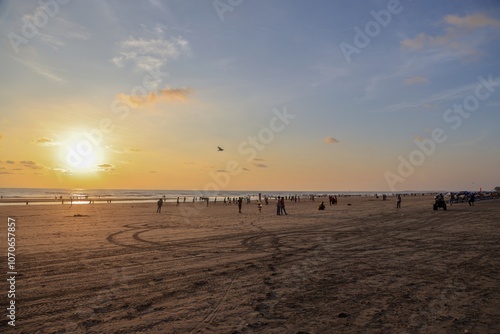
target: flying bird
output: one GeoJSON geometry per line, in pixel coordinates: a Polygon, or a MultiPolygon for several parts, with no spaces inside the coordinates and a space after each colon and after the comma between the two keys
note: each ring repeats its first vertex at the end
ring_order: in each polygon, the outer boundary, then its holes
{"type": "Polygon", "coordinates": [[[219,146],[217,146],[219,152],[220,151],[224,151],[224,149],[219,146]]]}

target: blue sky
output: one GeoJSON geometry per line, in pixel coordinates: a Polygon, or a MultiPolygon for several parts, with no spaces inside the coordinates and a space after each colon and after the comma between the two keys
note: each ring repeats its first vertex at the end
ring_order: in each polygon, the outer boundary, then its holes
{"type": "Polygon", "coordinates": [[[0,1],[1,80],[0,103],[0,184],[7,186],[64,186],[130,188],[202,189],[219,177],[231,176],[229,182],[215,183],[222,189],[307,190],[367,190],[490,189],[499,185],[500,128],[500,6],[497,1],[314,1],[100,1],[51,1],[45,10],[36,1],[0,1]],[[251,160],[242,151],[249,136],[258,137],[275,116],[274,109],[293,115],[282,131],[276,131],[251,160]],[[113,128],[92,145],[92,159],[75,165],[68,160],[68,153],[86,138],[81,133],[94,131],[103,119],[111,120],[113,128]],[[442,128],[447,138],[422,157],[418,143],[428,143],[435,128],[442,128]],[[474,103],[463,115],[446,111],[463,102],[474,103]],[[227,161],[236,161],[242,169],[233,175],[227,169],[227,161]],[[411,165],[409,173],[401,173],[401,158],[411,165]],[[492,84],[479,89],[481,100],[475,94],[482,82],[479,76],[492,84]],[[356,43],[357,30],[366,35],[363,44],[356,43]],[[345,44],[358,50],[346,57],[345,44]],[[27,33],[27,25],[37,23],[36,32],[27,33]],[[213,151],[218,144],[226,149],[223,153],[213,151]],[[124,116],[117,107],[128,109],[124,116]],[[377,22],[373,13],[384,22],[377,22]]]}

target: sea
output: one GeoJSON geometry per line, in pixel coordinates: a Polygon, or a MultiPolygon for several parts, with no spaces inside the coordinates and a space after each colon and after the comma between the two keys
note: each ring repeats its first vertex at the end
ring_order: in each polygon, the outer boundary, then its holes
{"type": "MultiPolygon", "coordinates": [[[[262,191],[240,190],[214,191],[178,190],[156,190],[134,189],[86,189],[76,188],[72,189],[66,188],[0,188],[0,195],[2,199],[16,200],[17,203],[0,203],[0,205],[4,204],[23,204],[22,201],[26,199],[35,199],[40,201],[32,202],[32,204],[61,204],[57,200],[61,198],[67,200],[71,198],[84,200],[91,199],[97,200],[95,203],[104,202],[108,199],[114,202],[121,202],[125,203],[134,202],[154,202],[161,198],[168,202],[176,202],[178,197],[182,201],[192,201],[194,197],[198,200],[202,197],[207,198],[211,201],[216,200],[222,200],[226,197],[232,198],[237,197],[241,197],[253,199],[257,199],[260,193],[263,199],[266,196],[272,198],[279,196],[295,196],[304,197],[329,195],[346,196],[373,196],[385,194],[391,195],[389,193],[364,191],[366,192],[338,191],[262,191]]],[[[407,191],[402,193],[424,193],[407,191]]]]}

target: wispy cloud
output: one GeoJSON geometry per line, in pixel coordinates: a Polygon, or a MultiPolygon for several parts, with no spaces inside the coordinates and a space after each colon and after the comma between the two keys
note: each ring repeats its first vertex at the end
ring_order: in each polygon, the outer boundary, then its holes
{"type": "Polygon", "coordinates": [[[38,163],[34,161],[29,160],[27,161],[20,161],[19,163],[25,167],[25,168],[34,169],[42,169],[46,168],[42,166],[38,163]]]}
{"type": "MultiPolygon", "coordinates": [[[[474,92],[474,90],[477,86],[477,82],[475,82],[470,84],[455,88],[443,91],[432,95],[424,99],[418,101],[410,102],[403,102],[394,104],[378,109],[371,110],[368,112],[388,112],[401,111],[409,109],[419,110],[424,109],[435,109],[439,103],[445,103],[449,105],[448,107],[452,105],[452,101],[462,99],[474,92]]],[[[497,79],[492,78],[496,83],[497,79]]]]}
{"type": "Polygon", "coordinates": [[[36,73],[52,81],[62,83],[66,82],[66,80],[55,72],[55,69],[36,62],[34,61],[23,60],[19,58],[13,58],[15,59],[22,64],[27,67],[34,71],[36,73]]]}
{"type": "Polygon", "coordinates": [[[456,53],[463,59],[476,59],[483,53],[476,49],[483,39],[476,33],[486,34],[489,32],[483,28],[491,28],[500,27],[500,21],[485,14],[481,13],[476,13],[462,17],[455,15],[446,15],[442,21],[444,28],[442,33],[433,36],[423,32],[421,32],[413,38],[405,38],[399,43],[402,49],[408,51],[414,51],[439,48],[444,48],[452,50],[456,53]]]}
{"type": "Polygon", "coordinates": [[[103,163],[96,166],[98,171],[109,172],[109,171],[113,171],[115,170],[115,166],[111,164],[107,163],[103,163]]]}
{"type": "Polygon", "coordinates": [[[120,48],[119,55],[113,58],[112,61],[116,66],[121,67],[128,63],[134,64],[138,68],[147,71],[158,71],[163,67],[171,60],[178,58],[180,55],[189,53],[190,48],[187,40],[180,36],[172,37],[166,37],[162,27],[158,25],[151,30],[144,28],[141,34],[146,36],[130,36],[120,44],[120,48]]]}
{"type": "Polygon", "coordinates": [[[50,138],[43,137],[34,140],[31,142],[42,146],[55,146],[63,144],[50,138]]]}
{"type": "Polygon", "coordinates": [[[474,29],[486,27],[500,27],[500,21],[485,14],[481,13],[475,13],[477,14],[468,15],[461,17],[454,15],[449,15],[445,16],[444,21],[449,24],[454,26],[467,28],[468,29],[474,29]]]}
{"type": "Polygon", "coordinates": [[[449,145],[454,146],[466,147],[470,147],[474,146],[482,141],[488,136],[489,132],[487,131],[483,131],[483,133],[478,137],[474,138],[470,140],[461,141],[457,142],[453,142],[449,143],[449,145]]]}
{"type": "Polygon", "coordinates": [[[266,161],[267,160],[260,158],[254,158],[252,161],[252,163],[255,167],[260,168],[266,168],[269,166],[265,163],[266,161]]]}

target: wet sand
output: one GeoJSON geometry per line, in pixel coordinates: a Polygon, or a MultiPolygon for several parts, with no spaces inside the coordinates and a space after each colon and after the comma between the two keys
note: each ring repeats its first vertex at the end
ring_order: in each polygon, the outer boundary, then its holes
{"type": "MultiPolygon", "coordinates": [[[[402,209],[396,209],[396,199],[340,198],[337,206],[327,206],[325,211],[316,210],[321,200],[287,203],[288,216],[277,216],[273,201],[259,215],[256,203],[244,204],[240,215],[236,205],[222,205],[165,204],[161,214],[156,214],[156,203],[113,204],[0,206],[0,228],[2,267],[5,274],[7,216],[16,218],[16,327],[13,331],[6,322],[7,293],[2,293],[0,301],[3,312],[0,332],[35,333],[500,333],[500,200],[479,201],[472,207],[464,203],[454,205],[447,211],[432,211],[432,196],[403,197],[402,209]]],[[[2,291],[9,288],[3,278],[2,291]]]]}

